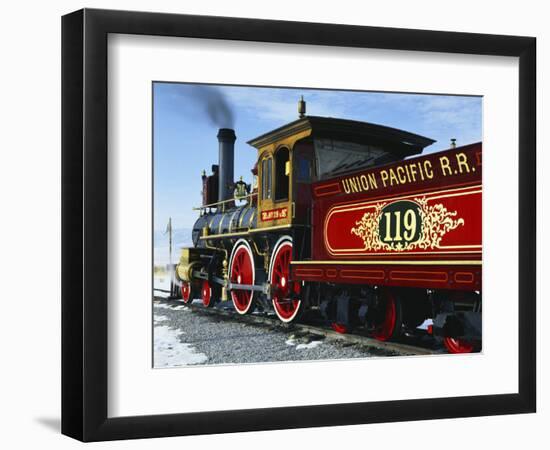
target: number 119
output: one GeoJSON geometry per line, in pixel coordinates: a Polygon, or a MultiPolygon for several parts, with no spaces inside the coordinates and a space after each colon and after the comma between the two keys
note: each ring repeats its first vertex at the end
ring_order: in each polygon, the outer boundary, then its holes
{"type": "Polygon", "coordinates": [[[408,241],[412,240],[415,234],[417,224],[416,215],[412,209],[408,209],[403,216],[403,222],[401,219],[401,211],[394,211],[393,214],[395,218],[395,233],[392,237],[392,212],[386,212],[384,215],[386,224],[384,242],[398,242],[403,240],[408,241]],[[404,231],[402,229],[403,225],[404,231]]]}

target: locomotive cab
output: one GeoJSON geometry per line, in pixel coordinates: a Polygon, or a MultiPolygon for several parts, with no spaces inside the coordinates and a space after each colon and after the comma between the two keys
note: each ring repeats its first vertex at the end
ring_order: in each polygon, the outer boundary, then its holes
{"type": "Polygon", "coordinates": [[[304,137],[299,134],[295,134],[281,139],[273,139],[268,142],[255,140],[248,142],[258,149],[258,228],[287,227],[298,223],[305,224],[307,218],[303,213],[296,217],[296,202],[302,203],[308,200],[308,191],[302,187],[307,186],[313,181],[312,158],[308,152],[303,152],[298,141],[304,137]]]}

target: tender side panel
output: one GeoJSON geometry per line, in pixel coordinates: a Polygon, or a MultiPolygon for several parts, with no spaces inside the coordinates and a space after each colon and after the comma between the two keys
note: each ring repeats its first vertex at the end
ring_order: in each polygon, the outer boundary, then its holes
{"type": "Polygon", "coordinates": [[[465,290],[481,290],[482,231],[481,143],[467,146],[374,168],[366,171],[353,173],[314,184],[312,188],[314,199],[311,261],[293,261],[292,274],[295,279],[307,281],[319,281],[352,284],[367,284],[465,290]]]}

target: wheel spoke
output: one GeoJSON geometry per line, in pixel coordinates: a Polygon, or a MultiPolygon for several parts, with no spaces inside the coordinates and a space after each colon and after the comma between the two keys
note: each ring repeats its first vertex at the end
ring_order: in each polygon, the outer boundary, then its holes
{"type": "MultiPolygon", "coordinates": [[[[237,284],[254,284],[254,279],[253,277],[254,273],[253,265],[255,263],[251,259],[251,255],[245,243],[241,244],[235,249],[230,269],[231,277],[231,282],[237,284]]],[[[254,291],[250,291],[239,289],[231,290],[231,296],[235,308],[240,314],[244,314],[250,311],[252,306],[254,291]]]]}
{"type": "Polygon", "coordinates": [[[292,241],[283,241],[275,251],[273,258],[271,273],[269,279],[270,279],[273,292],[272,299],[275,312],[282,321],[289,322],[295,318],[302,302],[290,296],[293,294],[298,294],[299,292],[293,283],[289,283],[290,267],[290,262],[292,258],[292,241]]]}
{"type": "Polygon", "coordinates": [[[213,292],[212,288],[210,284],[207,280],[204,280],[202,286],[201,292],[201,296],[203,304],[205,307],[209,307],[213,305],[215,300],[212,297],[213,292]]]}

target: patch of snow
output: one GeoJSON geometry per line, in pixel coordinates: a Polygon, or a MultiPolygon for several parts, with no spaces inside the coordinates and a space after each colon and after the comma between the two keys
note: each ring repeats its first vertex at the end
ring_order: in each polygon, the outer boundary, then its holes
{"type": "Polygon", "coordinates": [[[183,366],[188,365],[202,364],[209,360],[207,356],[196,351],[191,344],[183,343],[178,338],[184,333],[166,326],[156,326],[154,330],[154,368],[183,366]]]}
{"type": "Polygon", "coordinates": [[[166,309],[178,311],[182,310],[185,311],[190,311],[190,307],[189,309],[186,305],[174,305],[176,306],[169,305],[162,303],[154,302],[154,307],[157,308],[162,309],[166,309]]]}
{"type": "Polygon", "coordinates": [[[165,321],[167,321],[170,319],[166,316],[158,315],[154,315],[154,322],[157,323],[165,321]]]}
{"type": "Polygon", "coordinates": [[[285,342],[285,344],[291,346],[295,346],[296,344],[296,340],[295,342],[296,336],[293,334],[289,336],[289,337],[285,342]]]}
{"type": "Polygon", "coordinates": [[[291,335],[285,342],[285,344],[291,346],[295,346],[296,350],[298,350],[311,349],[316,347],[321,344],[322,344],[323,341],[314,341],[316,340],[307,343],[303,343],[297,344],[295,335],[291,335]]]}
{"type": "Polygon", "coordinates": [[[187,311],[191,311],[189,310],[191,309],[184,305],[178,305],[172,308],[171,309],[179,311],[180,310],[187,311]]]}
{"type": "Polygon", "coordinates": [[[169,305],[168,305],[161,303],[155,303],[154,306],[155,308],[164,309],[168,309],[173,310],[174,308],[169,305]]]}
{"type": "Polygon", "coordinates": [[[306,344],[298,344],[296,347],[297,350],[310,349],[312,349],[322,344],[322,341],[312,341],[306,344]]]}

